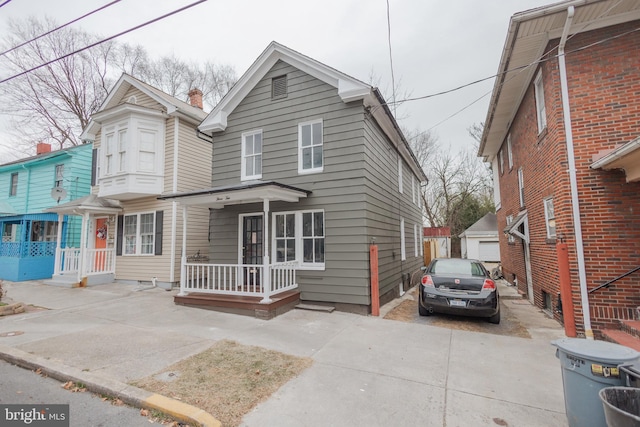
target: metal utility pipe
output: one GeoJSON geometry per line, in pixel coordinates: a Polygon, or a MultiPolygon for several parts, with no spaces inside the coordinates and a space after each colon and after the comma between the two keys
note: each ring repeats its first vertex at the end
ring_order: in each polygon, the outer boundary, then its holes
{"type": "Polygon", "coordinates": [[[593,332],[591,328],[590,311],[589,305],[583,242],[580,215],[574,148],[568,89],[568,83],[565,59],[565,46],[575,11],[574,6],[567,7],[567,16],[558,49],[558,56],[562,101],[568,160],[574,229],[577,258],[582,310],[585,335],[587,339],[593,339],[593,332]]]}

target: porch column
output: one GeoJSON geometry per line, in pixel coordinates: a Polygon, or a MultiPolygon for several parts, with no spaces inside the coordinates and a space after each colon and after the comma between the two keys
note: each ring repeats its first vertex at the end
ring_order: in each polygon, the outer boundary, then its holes
{"type": "Polygon", "coordinates": [[[271,291],[270,276],[269,239],[269,199],[263,199],[263,213],[264,217],[263,236],[263,247],[264,251],[263,258],[263,273],[262,277],[263,295],[263,299],[259,302],[264,303],[269,303],[273,301],[270,298],[271,291]]]}
{"type": "Polygon", "coordinates": [[[55,256],[54,267],[54,275],[60,275],[61,271],[61,251],[62,231],[64,218],[64,214],[58,214],[58,221],[57,236],[55,256]]]}
{"type": "Polygon", "coordinates": [[[186,290],[186,274],[187,248],[186,244],[187,238],[187,206],[184,204],[182,217],[183,221],[183,231],[182,244],[181,263],[180,286],[179,296],[184,296],[188,294],[186,290]]]}
{"type": "Polygon", "coordinates": [[[84,212],[82,216],[81,234],[80,249],[78,264],[77,280],[81,281],[84,276],[85,262],[85,258],[87,255],[86,251],[87,247],[88,238],[89,214],[88,212],[84,212]]]}

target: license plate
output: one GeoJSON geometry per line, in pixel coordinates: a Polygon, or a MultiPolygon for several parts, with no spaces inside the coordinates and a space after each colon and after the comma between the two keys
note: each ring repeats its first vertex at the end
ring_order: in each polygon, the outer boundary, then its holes
{"type": "Polygon", "coordinates": [[[451,306],[462,307],[466,307],[466,301],[460,300],[450,300],[450,304],[451,306]]]}

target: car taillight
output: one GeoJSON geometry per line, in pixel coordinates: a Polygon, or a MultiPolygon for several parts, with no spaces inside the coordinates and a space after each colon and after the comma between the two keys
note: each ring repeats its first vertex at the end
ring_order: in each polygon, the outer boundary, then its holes
{"type": "Polygon", "coordinates": [[[484,289],[492,291],[496,290],[496,285],[494,281],[490,279],[485,279],[483,284],[483,288],[481,289],[485,290],[484,289]]]}
{"type": "Polygon", "coordinates": [[[424,275],[422,278],[421,282],[423,286],[428,287],[434,287],[434,284],[432,279],[430,275],[424,275]]]}

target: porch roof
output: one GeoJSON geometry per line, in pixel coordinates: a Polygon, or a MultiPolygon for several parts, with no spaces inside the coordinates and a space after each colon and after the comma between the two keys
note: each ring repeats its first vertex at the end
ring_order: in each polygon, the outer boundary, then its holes
{"type": "Polygon", "coordinates": [[[528,241],[527,235],[519,232],[518,229],[523,223],[527,218],[527,209],[519,213],[512,223],[506,226],[503,230],[504,233],[513,235],[522,239],[523,240],[528,241]]]}
{"type": "Polygon", "coordinates": [[[300,198],[306,197],[312,192],[284,184],[272,181],[262,181],[256,180],[234,185],[215,187],[187,192],[168,194],[157,198],[161,200],[174,200],[178,201],[185,206],[203,206],[215,209],[221,209],[228,205],[255,203],[261,202],[265,200],[275,201],[298,202],[300,198]]]}
{"type": "Polygon", "coordinates": [[[621,169],[625,171],[627,182],[640,181],[640,136],[633,140],[620,146],[596,160],[589,166],[593,169],[602,169],[606,170],[621,169]]]}
{"type": "Polygon", "coordinates": [[[90,195],[80,198],[46,209],[45,212],[51,212],[61,214],[79,215],[85,213],[117,213],[123,210],[122,209],[120,202],[115,200],[99,197],[94,194],[90,194],[90,195]]]}

